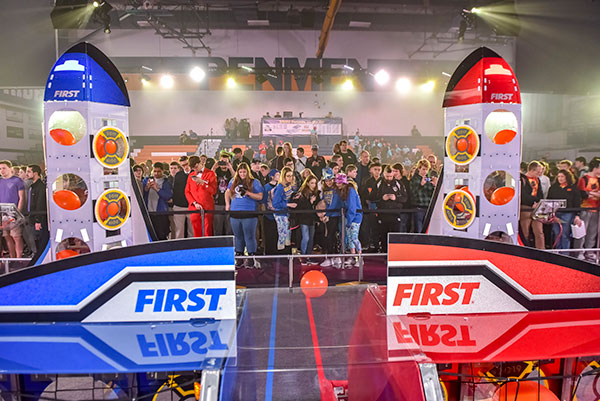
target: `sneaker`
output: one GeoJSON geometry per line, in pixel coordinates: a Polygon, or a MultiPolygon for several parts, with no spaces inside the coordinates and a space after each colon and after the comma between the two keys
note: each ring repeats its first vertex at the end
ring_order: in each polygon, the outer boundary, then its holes
{"type": "Polygon", "coordinates": [[[322,267],[328,267],[332,266],[334,260],[327,258],[319,265],[322,267]]]}
{"type": "Polygon", "coordinates": [[[332,263],[333,266],[337,269],[343,269],[343,263],[341,258],[339,257],[335,257],[337,258],[333,258],[332,263]]]}
{"type": "Polygon", "coordinates": [[[308,258],[307,260],[307,264],[312,265],[317,265],[320,263],[316,261],[316,260],[308,258]]]}
{"type": "Polygon", "coordinates": [[[240,258],[237,258],[243,256],[243,253],[239,252],[236,252],[235,255],[236,257],[235,262],[235,266],[236,268],[240,268],[244,266],[244,259],[240,258]]]}
{"type": "Polygon", "coordinates": [[[351,268],[357,265],[357,262],[354,257],[348,257],[350,258],[346,258],[344,262],[344,266],[347,268],[351,268]]]}

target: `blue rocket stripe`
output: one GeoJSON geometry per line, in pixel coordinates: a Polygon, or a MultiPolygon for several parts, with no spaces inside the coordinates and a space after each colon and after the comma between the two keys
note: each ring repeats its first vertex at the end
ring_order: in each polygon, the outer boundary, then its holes
{"type": "Polygon", "coordinates": [[[128,266],[178,266],[225,265],[234,263],[232,247],[215,247],[209,248],[189,249],[139,255],[117,259],[101,261],[43,275],[18,282],[0,288],[0,306],[43,305],[76,305],[128,266]]]}

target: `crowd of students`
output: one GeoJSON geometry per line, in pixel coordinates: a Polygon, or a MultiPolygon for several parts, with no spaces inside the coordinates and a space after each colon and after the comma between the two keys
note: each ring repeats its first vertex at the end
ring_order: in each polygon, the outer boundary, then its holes
{"type": "MultiPolygon", "coordinates": [[[[551,164],[544,161],[533,161],[521,164],[521,201],[520,224],[521,233],[526,243],[539,249],[555,248],[560,249],[598,248],[598,224],[600,201],[600,157],[596,157],[587,162],[584,157],[577,157],[574,162],[565,159],[551,164]],[[550,222],[545,224],[534,215],[535,208],[542,199],[563,199],[567,201],[566,208],[557,212],[555,218],[550,222]],[[581,227],[585,234],[573,236],[572,231],[573,226],[581,227]]],[[[598,252],[588,251],[571,255],[596,263],[598,262],[598,252]]]]}
{"type": "MultiPolygon", "coordinates": [[[[358,262],[351,255],[363,252],[386,252],[388,232],[422,232],[426,212],[436,187],[441,166],[435,155],[431,154],[408,167],[400,163],[383,164],[365,149],[355,155],[345,140],[337,144],[335,154],[327,158],[320,154],[318,145],[313,145],[307,153],[302,147],[295,149],[288,143],[283,144],[271,160],[256,158],[249,160],[238,147],[231,152],[222,151],[217,159],[200,156],[183,157],[169,164],[148,162],[133,165],[135,181],[144,200],[159,239],[234,234],[235,248],[239,264],[249,268],[261,266],[253,256],[260,254],[274,255],[295,252],[303,254],[302,263],[344,268],[353,266],[358,262]],[[326,255],[339,254],[343,250],[348,256],[344,260],[326,255]]],[[[520,231],[525,243],[541,249],[596,248],[598,239],[598,209],[600,205],[600,158],[593,158],[589,163],[581,156],[574,161],[564,160],[550,164],[541,160],[521,164],[521,198],[520,231]],[[543,223],[532,213],[541,199],[567,199],[567,209],[559,210],[552,221],[543,223]],[[585,235],[572,238],[572,226],[584,227],[585,235]]],[[[13,203],[27,218],[24,225],[13,225],[3,222],[2,255],[10,257],[30,256],[34,253],[47,232],[46,201],[46,187],[40,165],[14,166],[8,161],[0,161],[0,203],[13,203]]],[[[596,252],[591,251],[571,255],[598,263],[596,252]]]]}
{"type": "Polygon", "coordinates": [[[355,255],[365,250],[369,252],[386,251],[387,232],[410,231],[421,231],[423,221],[437,182],[439,167],[435,154],[420,160],[408,170],[401,163],[383,164],[366,150],[361,151],[357,156],[343,139],[336,148],[337,152],[327,160],[320,154],[318,145],[311,146],[309,157],[301,146],[294,150],[290,143],[284,143],[271,160],[247,159],[239,147],[230,152],[222,151],[217,160],[203,156],[182,157],[169,165],[170,175],[166,176],[167,167],[160,163],[133,166],[136,180],[144,197],[159,239],[181,238],[186,235],[185,225],[192,228],[193,236],[234,234],[236,256],[247,255],[246,259],[238,258],[237,264],[254,268],[261,264],[252,256],[263,253],[268,255],[298,252],[305,256],[301,263],[341,268],[354,266],[357,262],[355,255]],[[186,210],[205,210],[203,227],[201,213],[170,215],[151,212],[167,212],[170,208],[175,211],[186,210]],[[349,255],[344,261],[338,257],[317,257],[315,253],[327,255],[338,254],[343,250],[349,255]],[[385,213],[369,212],[386,209],[385,213]]]}

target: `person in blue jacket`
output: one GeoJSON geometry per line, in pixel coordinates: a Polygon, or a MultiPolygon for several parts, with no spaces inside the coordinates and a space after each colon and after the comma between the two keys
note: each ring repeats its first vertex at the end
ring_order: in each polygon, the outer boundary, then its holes
{"type": "MultiPolygon", "coordinates": [[[[339,231],[340,211],[342,204],[341,200],[335,186],[334,173],[331,168],[323,168],[321,187],[322,198],[326,211],[325,215],[321,218],[326,227],[325,238],[325,248],[326,254],[336,254],[338,242],[337,238],[339,231]]],[[[337,256],[336,258],[326,258],[321,264],[322,267],[326,267],[333,266],[337,268],[342,268],[342,260],[337,256]]]]}
{"type": "MultiPolygon", "coordinates": [[[[362,220],[361,201],[354,183],[349,182],[345,174],[341,173],[336,176],[335,182],[344,209],[345,217],[345,249],[352,254],[360,253],[362,249],[358,236],[360,227],[362,220]]],[[[348,258],[344,264],[351,267],[357,263],[356,258],[348,258]]]]}
{"type": "Polygon", "coordinates": [[[231,211],[230,217],[231,225],[235,240],[235,256],[242,256],[245,248],[250,258],[242,261],[239,257],[236,261],[236,267],[240,267],[244,265],[249,268],[260,268],[260,263],[252,256],[256,255],[257,247],[256,232],[258,220],[256,212],[258,203],[263,199],[263,188],[259,181],[252,176],[249,166],[244,161],[238,165],[236,173],[229,185],[228,189],[225,194],[226,210],[231,211]]]}
{"type": "MultiPolygon", "coordinates": [[[[291,168],[286,166],[281,171],[279,183],[275,188],[273,192],[272,203],[274,210],[278,211],[274,216],[277,226],[278,237],[277,244],[277,250],[282,251],[291,245],[291,232],[289,222],[289,215],[287,211],[289,201],[291,196],[296,191],[296,186],[294,172],[291,168]]],[[[292,208],[296,206],[296,204],[292,204],[292,208]]]]}
{"type": "MultiPolygon", "coordinates": [[[[142,186],[144,190],[144,200],[149,213],[158,212],[168,212],[168,201],[172,198],[173,194],[172,186],[164,175],[163,164],[157,161],[153,166],[153,175],[143,180],[142,186]]],[[[170,232],[170,224],[168,215],[155,215],[151,214],[150,217],[154,229],[159,240],[166,240],[170,232]]]]}
{"type": "MultiPolygon", "coordinates": [[[[264,215],[263,223],[264,227],[264,247],[266,255],[273,255],[277,253],[277,226],[275,221],[274,214],[268,213],[264,215]]],[[[274,211],[273,202],[272,204],[273,193],[279,182],[280,176],[280,172],[273,168],[267,175],[268,182],[264,186],[264,193],[262,202],[263,202],[267,211],[274,211]]]]}

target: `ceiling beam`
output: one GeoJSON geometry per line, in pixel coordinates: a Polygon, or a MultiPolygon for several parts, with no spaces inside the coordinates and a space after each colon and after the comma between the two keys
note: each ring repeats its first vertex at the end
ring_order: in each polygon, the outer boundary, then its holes
{"type": "Polygon", "coordinates": [[[316,55],[317,58],[322,58],[323,55],[328,42],[329,35],[333,26],[334,21],[335,17],[341,6],[343,0],[330,0],[329,8],[325,17],[319,40],[319,44],[316,55]]]}

